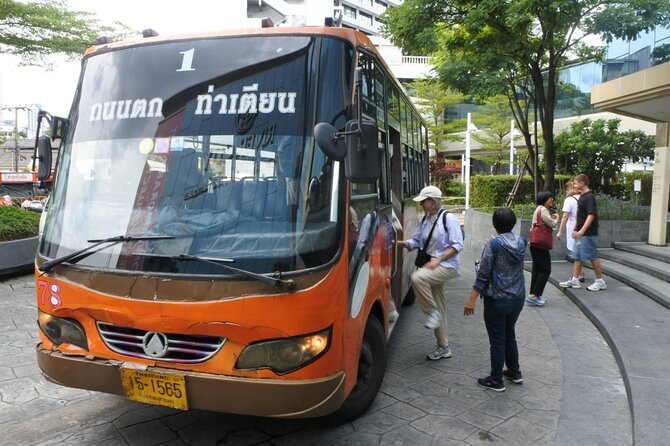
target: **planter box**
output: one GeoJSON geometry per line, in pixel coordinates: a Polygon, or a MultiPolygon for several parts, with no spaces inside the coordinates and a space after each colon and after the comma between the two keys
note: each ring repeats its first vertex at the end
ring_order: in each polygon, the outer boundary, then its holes
{"type": "MultiPolygon", "coordinates": [[[[631,221],[601,220],[599,224],[598,237],[598,248],[611,248],[614,242],[648,242],[649,221],[631,221]]],[[[492,214],[480,212],[469,208],[466,212],[465,221],[465,249],[477,253],[476,258],[481,252],[486,241],[490,238],[497,235],[492,225],[492,214]]],[[[551,259],[556,260],[563,260],[568,253],[564,240],[554,240],[554,247],[551,252],[551,259]]],[[[513,230],[514,234],[529,236],[531,220],[517,220],[517,224],[513,230]]],[[[670,241],[670,224],[667,234],[667,240],[670,241]]],[[[530,261],[530,254],[528,250],[525,257],[530,261]]]]}
{"type": "Polygon", "coordinates": [[[0,277],[11,275],[22,272],[32,271],[34,267],[34,262],[38,244],[38,236],[30,238],[6,242],[0,242],[0,277]]]}

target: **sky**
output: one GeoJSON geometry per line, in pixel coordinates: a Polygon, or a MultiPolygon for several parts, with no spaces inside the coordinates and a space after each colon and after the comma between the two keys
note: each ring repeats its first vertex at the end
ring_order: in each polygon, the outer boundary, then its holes
{"type": "MultiPolygon", "coordinates": [[[[116,0],[109,2],[82,0],[67,0],[72,10],[82,10],[95,13],[102,23],[122,22],[131,28],[140,31],[146,28],[156,29],[160,35],[177,34],[199,31],[208,31],[239,26],[240,6],[246,7],[246,0],[227,0],[223,1],[201,0],[189,0],[185,2],[158,0],[116,0]]],[[[63,57],[53,57],[54,67],[51,71],[40,67],[20,67],[18,58],[0,54],[0,106],[5,107],[39,105],[53,115],[67,116],[70,108],[79,75],[80,61],[69,62],[63,57]]],[[[4,110],[1,115],[3,119],[13,118],[13,113],[4,110]]],[[[19,123],[22,127],[26,118],[24,112],[19,112],[19,123]]]]}

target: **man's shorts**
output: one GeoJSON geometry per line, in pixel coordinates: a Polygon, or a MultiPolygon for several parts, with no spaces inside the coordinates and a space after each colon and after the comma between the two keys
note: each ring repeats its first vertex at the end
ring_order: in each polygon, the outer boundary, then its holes
{"type": "Polygon", "coordinates": [[[583,236],[576,241],[572,255],[573,259],[582,261],[598,259],[597,244],[598,236],[583,236]]]}

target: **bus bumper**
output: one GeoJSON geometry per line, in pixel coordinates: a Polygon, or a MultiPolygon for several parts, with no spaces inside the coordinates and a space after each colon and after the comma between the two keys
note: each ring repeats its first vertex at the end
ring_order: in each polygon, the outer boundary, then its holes
{"type": "MultiPolygon", "coordinates": [[[[247,415],[286,418],[304,418],[317,417],[329,414],[339,409],[345,399],[344,389],[345,373],[341,372],[322,379],[299,380],[255,379],[170,370],[149,366],[150,371],[183,374],[186,381],[189,409],[207,410],[247,415]]],[[[60,385],[126,396],[122,383],[121,374],[121,361],[79,356],[64,355],[60,352],[43,348],[42,343],[36,346],[38,365],[46,378],[60,385]]]]}

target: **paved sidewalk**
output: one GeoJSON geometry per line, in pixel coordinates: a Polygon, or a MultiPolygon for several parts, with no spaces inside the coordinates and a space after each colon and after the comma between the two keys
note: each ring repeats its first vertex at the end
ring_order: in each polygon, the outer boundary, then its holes
{"type": "Polygon", "coordinates": [[[498,393],[478,387],[475,379],[489,374],[489,347],[479,302],[474,316],[463,317],[463,305],[473,282],[472,259],[466,256],[463,261],[463,277],[450,283],[447,289],[450,342],[455,356],[435,362],[425,359],[435,341],[431,330],[425,329],[418,305],[404,307],[389,344],[389,361],[382,389],[368,413],[351,423],[335,427],[326,420],[276,420],[198,411],[183,412],[130,402],[121,397],[61,387],[47,382],[41,377],[35,363],[36,322],[34,279],[29,276],[0,283],[0,353],[3,357],[0,369],[0,444],[39,445],[55,444],[138,445],[390,445],[516,445],[631,444],[627,437],[615,429],[609,435],[602,413],[626,427],[625,394],[607,346],[595,329],[564,296],[550,296],[549,304],[544,308],[525,307],[517,326],[524,385],[506,382],[507,391],[498,393]],[[609,392],[607,405],[602,405],[601,388],[609,392]]]}

